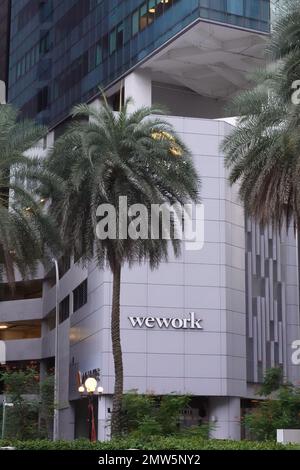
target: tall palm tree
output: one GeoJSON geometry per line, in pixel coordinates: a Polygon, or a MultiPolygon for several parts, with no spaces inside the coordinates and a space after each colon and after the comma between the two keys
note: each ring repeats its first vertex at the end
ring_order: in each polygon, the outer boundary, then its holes
{"type": "Polygon", "coordinates": [[[28,149],[33,149],[39,139],[45,135],[46,130],[42,127],[35,124],[29,120],[21,120],[17,111],[9,105],[0,105],[0,270],[0,274],[5,275],[9,283],[13,286],[15,277],[15,267],[24,278],[34,275],[41,259],[46,263],[48,259],[46,247],[59,250],[58,233],[51,217],[45,213],[44,206],[39,197],[38,190],[39,185],[47,179],[46,171],[42,168],[40,158],[27,154],[28,149]]]}
{"type": "MultiPolygon", "coordinates": [[[[61,191],[52,195],[52,204],[50,209],[60,223],[62,239],[72,250],[83,254],[82,263],[95,259],[99,267],[108,266],[113,276],[113,285],[111,319],[111,335],[115,373],[115,382],[111,428],[113,437],[121,433],[121,408],[123,392],[123,365],[120,332],[120,291],[122,266],[127,262],[131,266],[135,263],[149,262],[152,269],[156,268],[162,260],[168,260],[168,240],[140,240],[122,239],[117,235],[116,239],[99,240],[96,235],[97,219],[96,214],[98,206],[109,203],[116,209],[117,220],[120,224],[119,196],[127,196],[128,206],[138,203],[150,208],[151,204],[174,203],[185,203],[189,201],[197,201],[198,195],[199,181],[188,150],[169,124],[160,118],[152,115],[161,114],[160,110],[144,107],[130,114],[128,110],[129,100],[121,108],[119,113],[114,113],[104,98],[104,102],[98,110],[85,105],[78,105],[73,112],[78,122],[74,122],[63,137],[58,140],[49,159],[49,170],[65,181],[61,191]]],[[[173,239],[172,244],[176,256],[180,251],[180,241],[173,239]]]]}
{"type": "Polygon", "coordinates": [[[227,167],[231,170],[230,179],[231,183],[239,182],[241,199],[245,202],[246,213],[255,217],[262,224],[272,223],[277,226],[288,225],[292,222],[299,224],[300,212],[300,107],[292,102],[292,95],[294,91],[293,81],[300,78],[300,0],[294,0],[289,3],[289,9],[284,8],[275,25],[270,44],[266,47],[271,61],[265,71],[259,71],[255,76],[255,85],[253,89],[243,92],[234,99],[232,106],[234,114],[240,116],[233,132],[225,138],[223,145],[227,167]]]}

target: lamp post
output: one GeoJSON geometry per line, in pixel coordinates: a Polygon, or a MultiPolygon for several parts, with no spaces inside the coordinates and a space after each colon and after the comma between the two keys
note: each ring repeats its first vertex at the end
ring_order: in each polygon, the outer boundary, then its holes
{"type": "Polygon", "coordinates": [[[55,364],[54,387],[54,409],[53,432],[53,439],[54,441],[58,440],[59,436],[59,286],[59,268],[57,259],[52,258],[55,267],[56,285],[56,311],[55,334],[55,364]]]}
{"type": "Polygon", "coordinates": [[[104,391],[103,386],[98,386],[98,383],[96,379],[92,377],[90,377],[85,380],[84,384],[81,384],[78,389],[79,393],[80,393],[81,397],[88,397],[88,414],[89,434],[89,438],[91,442],[95,442],[97,438],[96,435],[95,422],[94,415],[94,411],[93,396],[100,396],[100,398],[104,391]]]}

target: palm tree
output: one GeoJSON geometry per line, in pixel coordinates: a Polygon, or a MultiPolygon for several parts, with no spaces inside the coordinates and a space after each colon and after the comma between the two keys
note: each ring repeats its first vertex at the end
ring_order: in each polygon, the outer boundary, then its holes
{"type": "Polygon", "coordinates": [[[59,248],[58,233],[50,216],[45,214],[44,208],[38,195],[38,185],[47,178],[47,174],[42,168],[39,158],[27,155],[26,152],[34,147],[39,139],[45,135],[45,129],[28,120],[20,120],[17,111],[9,105],[0,105],[0,236],[0,264],[1,274],[5,274],[8,281],[13,288],[16,268],[24,278],[34,275],[40,260],[47,262],[46,245],[55,250],[59,248]]]}
{"type": "Polygon", "coordinates": [[[266,50],[272,60],[265,71],[259,71],[255,76],[255,85],[253,89],[243,92],[234,99],[232,107],[234,114],[240,116],[236,127],[231,134],[226,137],[223,144],[227,167],[231,170],[230,177],[231,184],[239,182],[240,186],[240,196],[245,205],[246,212],[263,225],[269,223],[281,227],[284,222],[288,225],[293,222],[299,225],[300,211],[300,132],[299,107],[292,102],[292,95],[294,91],[293,82],[300,77],[300,0],[293,0],[289,5],[290,10],[283,10],[282,14],[276,22],[270,44],[266,50]]]}
{"type": "MultiPolygon", "coordinates": [[[[121,410],[123,391],[123,365],[120,332],[120,291],[122,266],[128,262],[130,267],[135,263],[149,262],[152,269],[158,267],[161,261],[168,259],[168,240],[134,240],[121,238],[101,240],[96,237],[97,218],[96,214],[98,206],[102,204],[111,204],[116,210],[117,222],[121,222],[121,215],[119,211],[119,196],[127,196],[128,206],[138,203],[150,208],[151,204],[174,203],[183,203],[197,200],[198,196],[199,181],[188,150],[167,122],[152,115],[161,114],[160,110],[144,107],[131,114],[128,111],[129,99],[120,109],[120,113],[114,113],[107,103],[104,96],[104,103],[97,109],[84,105],[77,106],[74,111],[77,122],[73,123],[64,136],[57,141],[49,160],[49,170],[66,182],[57,194],[53,194],[50,209],[57,219],[61,228],[61,236],[67,246],[71,247],[74,252],[82,253],[82,263],[95,259],[99,267],[108,266],[113,276],[113,285],[111,319],[111,335],[115,372],[115,382],[111,428],[113,437],[121,433],[121,410]]],[[[180,251],[180,241],[173,239],[172,244],[176,256],[180,251]]]]}

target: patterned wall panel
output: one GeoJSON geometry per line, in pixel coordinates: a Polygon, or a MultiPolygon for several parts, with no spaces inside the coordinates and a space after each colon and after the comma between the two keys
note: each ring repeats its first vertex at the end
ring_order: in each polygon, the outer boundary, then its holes
{"type": "Polygon", "coordinates": [[[285,374],[287,373],[287,347],[286,343],[287,331],[286,304],[286,265],[283,259],[285,255],[285,242],[286,234],[280,237],[273,231],[272,227],[262,228],[249,218],[246,222],[246,257],[247,335],[247,381],[258,383],[262,382],[265,371],[271,367],[281,366],[285,374]]]}

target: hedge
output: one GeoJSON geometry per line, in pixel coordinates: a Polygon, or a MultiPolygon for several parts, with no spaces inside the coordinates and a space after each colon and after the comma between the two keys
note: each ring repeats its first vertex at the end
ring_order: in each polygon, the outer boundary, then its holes
{"type": "Polygon", "coordinates": [[[194,437],[184,438],[171,437],[167,438],[160,437],[156,437],[143,442],[133,439],[127,439],[115,440],[108,442],[101,442],[91,443],[87,440],[61,441],[54,442],[45,440],[23,441],[16,441],[10,440],[0,441],[0,447],[10,446],[14,447],[18,450],[126,450],[130,449],[153,450],[300,450],[300,445],[289,445],[285,446],[271,442],[234,441],[212,440],[203,440],[194,437]]]}

